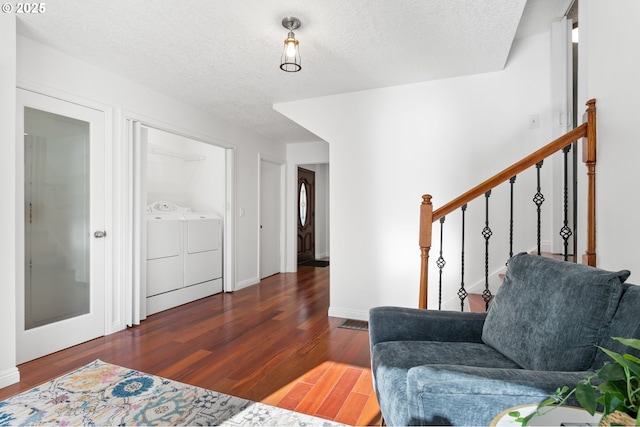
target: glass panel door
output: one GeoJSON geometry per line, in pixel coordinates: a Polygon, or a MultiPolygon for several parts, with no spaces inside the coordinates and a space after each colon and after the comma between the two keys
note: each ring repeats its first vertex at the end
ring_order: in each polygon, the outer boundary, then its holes
{"type": "Polygon", "coordinates": [[[25,205],[28,213],[25,222],[25,330],[88,313],[90,309],[89,264],[90,257],[89,236],[89,158],[90,123],[32,108],[26,107],[24,111],[25,169],[25,205]]]}
{"type": "Polygon", "coordinates": [[[105,329],[105,300],[106,247],[105,214],[106,203],[105,180],[105,112],[25,90],[19,89],[17,93],[18,172],[24,176],[24,186],[17,191],[18,201],[25,211],[17,220],[17,227],[23,238],[18,239],[17,259],[25,267],[19,274],[16,295],[17,326],[16,337],[16,361],[22,363],[104,335],[105,329]]]}

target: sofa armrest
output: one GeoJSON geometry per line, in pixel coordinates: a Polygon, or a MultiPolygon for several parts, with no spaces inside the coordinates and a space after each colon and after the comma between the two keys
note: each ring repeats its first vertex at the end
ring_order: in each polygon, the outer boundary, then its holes
{"type": "Polygon", "coordinates": [[[477,313],[450,311],[442,311],[394,307],[376,307],[369,310],[369,331],[371,347],[380,342],[393,341],[431,341],[454,342],[481,342],[482,332],[486,313],[477,313]]]}
{"type": "MultiPolygon", "coordinates": [[[[407,392],[410,423],[420,425],[438,424],[453,425],[489,425],[495,416],[506,409],[519,405],[540,403],[560,388],[566,385],[572,388],[581,380],[588,376],[591,372],[535,371],[519,369],[504,369],[450,365],[424,365],[410,369],[407,376],[407,392]]],[[[569,400],[567,404],[574,405],[578,403],[574,400],[569,400]]]]}

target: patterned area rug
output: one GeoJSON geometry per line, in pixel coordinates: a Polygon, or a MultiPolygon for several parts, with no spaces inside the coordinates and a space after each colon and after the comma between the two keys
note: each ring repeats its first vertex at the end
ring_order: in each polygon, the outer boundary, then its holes
{"type": "Polygon", "coordinates": [[[90,364],[35,388],[0,402],[0,425],[119,425],[209,425],[242,426],[332,426],[340,425],[327,420],[251,401],[132,370],[96,360],[90,364]]]}

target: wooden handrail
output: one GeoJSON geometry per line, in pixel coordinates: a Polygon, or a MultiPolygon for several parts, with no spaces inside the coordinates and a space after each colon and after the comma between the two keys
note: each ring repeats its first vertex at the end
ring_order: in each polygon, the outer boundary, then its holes
{"type": "Polygon", "coordinates": [[[420,279],[419,308],[427,308],[428,282],[428,263],[432,234],[432,224],[452,212],[529,168],[583,137],[583,160],[588,169],[587,243],[587,249],[582,262],[592,266],[596,266],[595,201],[596,130],[596,117],[595,98],[587,101],[586,122],[572,130],[478,185],[470,190],[434,211],[431,200],[432,196],[428,194],[422,196],[423,200],[420,211],[420,230],[419,243],[421,251],[421,268],[420,279]]]}
{"type": "Polygon", "coordinates": [[[535,165],[549,156],[587,135],[587,123],[585,123],[555,140],[523,159],[502,171],[443,206],[433,212],[433,221],[436,221],[466,204],[490,190],[505,182],[529,168],[535,165]]]}

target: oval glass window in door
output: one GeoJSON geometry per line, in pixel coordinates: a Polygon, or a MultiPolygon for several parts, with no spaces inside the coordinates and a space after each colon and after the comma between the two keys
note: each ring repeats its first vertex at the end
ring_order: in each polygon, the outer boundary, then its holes
{"type": "Polygon", "coordinates": [[[308,204],[307,195],[306,184],[303,182],[300,187],[299,198],[299,210],[300,222],[301,226],[305,226],[307,222],[307,208],[308,204]]]}

